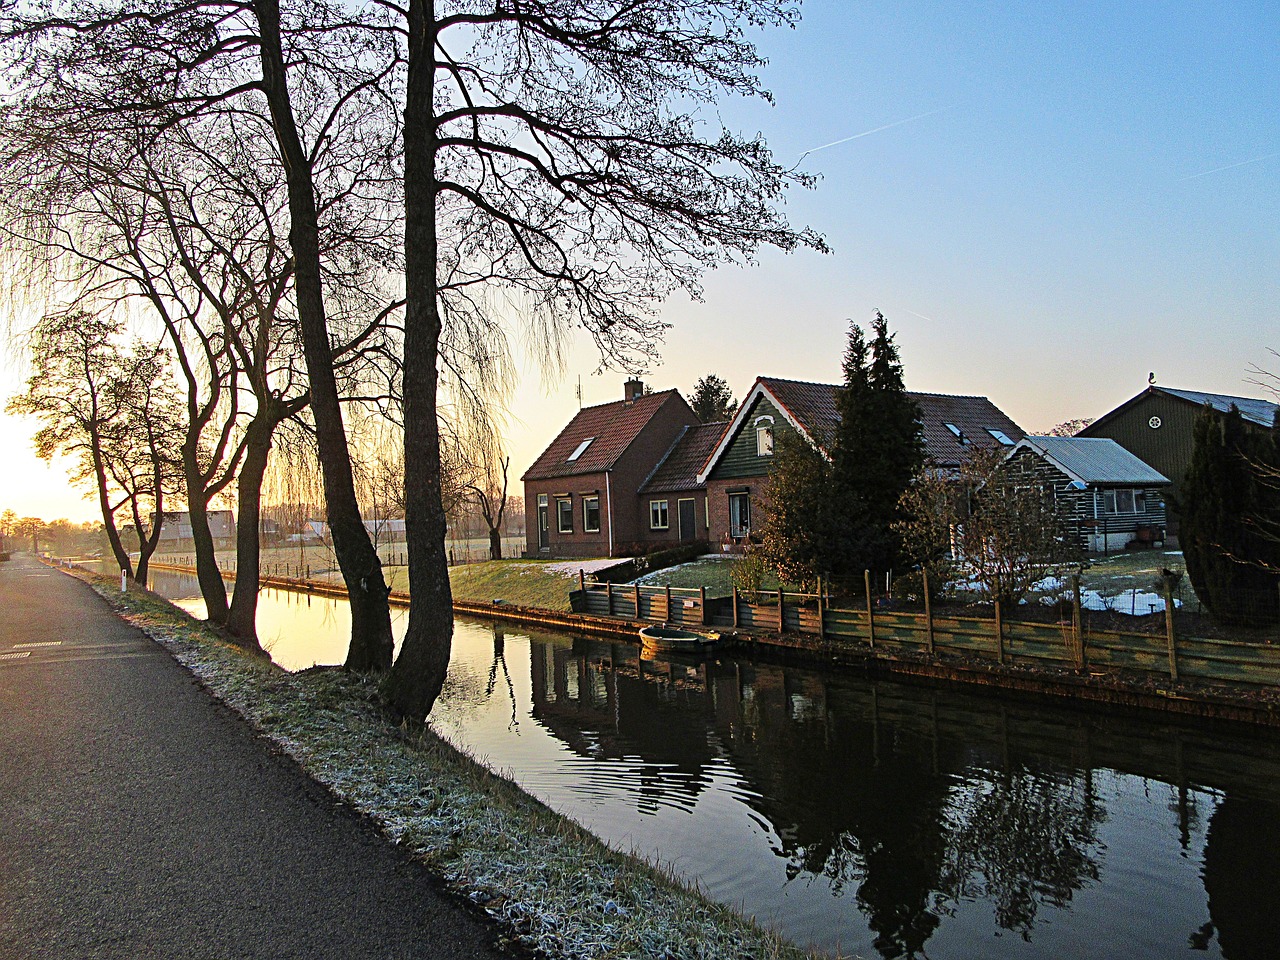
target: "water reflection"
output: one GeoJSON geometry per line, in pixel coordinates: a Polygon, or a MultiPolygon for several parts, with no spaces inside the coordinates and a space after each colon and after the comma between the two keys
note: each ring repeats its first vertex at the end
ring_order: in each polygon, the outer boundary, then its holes
{"type": "MultiPolygon", "coordinates": [[[[1280,956],[1273,906],[1280,891],[1280,761],[1274,737],[995,699],[981,694],[866,679],[725,656],[707,661],[645,660],[635,645],[586,640],[458,621],[446,690],[432,718],[436,729],[614,845],[657,860],[802,944],[848,955],[897,957],[1164,958],[1181,954],[1251,960],[1280,956]]],[[[278,660],[294,667],[342,660],[347,627],[342,603],[268,591],[262,608],[278,660]]]]}

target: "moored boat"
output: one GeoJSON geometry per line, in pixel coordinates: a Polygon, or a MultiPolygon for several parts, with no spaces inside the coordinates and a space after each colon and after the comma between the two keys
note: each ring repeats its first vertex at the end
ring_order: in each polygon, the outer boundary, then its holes
{"type": "Polygon", "coordinates": [[[663,624],[643,627],[638,633],[645,648],[667,652],[691,652],[703,650],[715,645],[720,639],[719,634],[712,632],[697,632],[663,624]]]}

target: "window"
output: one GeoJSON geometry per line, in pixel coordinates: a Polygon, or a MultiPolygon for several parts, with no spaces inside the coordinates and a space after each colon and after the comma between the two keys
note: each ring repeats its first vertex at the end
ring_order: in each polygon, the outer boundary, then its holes
{"type": "Polygon", "coordinates": [[[949,422],[944,422],[944,426],[955,436],[961,445],[967,445],[969,441],[960,428],[956,424],[949,422]]]}
{"type": "Polygon", "coordinates": [[[669,529],[669,512],[667,500],[652,500],[650,503],[650,529],[669,529]]]}
{"type": "Polygon", "coordinates": [[[583,510],[583,528],[585,532],[600,532],[600,501],[599,496],[590,496],[582,498],[583,510]]]}
{"type": "Polygon", "coordinates": [[[772,456],[774,451],[773,417],[760,417],[755,420],[757,456],[772,456]]]}
{"type": "Polygon", "coordinates": [[[563,534],[573,533],[572,499],[565,499],[557,499],[558,531],[563,534]]]}
{"type": "Polygon", "coordinates": [[[1013,442],[1003,431],[992,428],[987,428],[987,432],[1002,446],[1014,446],[1013,442]]]}
{"type": "Polygon", "coordinates": [[[1145,492],[1140,490],[1126,489],[1105,490],[1103,494],[1105,512],[1109,514],[1129,514],[1146,512],[1145,492]]]}
{"type": "Polygon", "coordinates": [[[566,459],[566,462],[573,462],[580,458],[595,438],[593,436],[582,441],[566,459]]]}
{"type": "Polygon", "coordinates": [[[751,524],[749,494],[745,493],[729,494],[730,536],[736,538],[749,536],[751,524]]]}

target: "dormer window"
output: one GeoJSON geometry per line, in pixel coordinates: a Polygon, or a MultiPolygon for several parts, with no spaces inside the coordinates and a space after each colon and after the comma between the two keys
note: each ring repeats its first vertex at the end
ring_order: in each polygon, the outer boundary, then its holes
{"type": "Polygon", "coordinates": [[[758,417],[755,422],[756,428],[756,434],[757,456],[773,456],[774,450],[773,417],[758,417]]]}
{"type": "Polygon", "coordinates": [[[970,442],[963,432],[956,424],[949,422],[944,422],[944,426],[955,436],[961,445],[968,445],[970,442]]]}
{"type": "Polygon", "coordinates": [[[566,459],[566,462],[573,462],[579,459],[584,453],[595,438],[591,437],[582,441],[566,459]]]}
{"type": "Polygon", "coordinates": [[[1002,446],[1013,446],[1014,442],[1002,431],[994,428],[986,428],[986,432],[1002,446]]]}

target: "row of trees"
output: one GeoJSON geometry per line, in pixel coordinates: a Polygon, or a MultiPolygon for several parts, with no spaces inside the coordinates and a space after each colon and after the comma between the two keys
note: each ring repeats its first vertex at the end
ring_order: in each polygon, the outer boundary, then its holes
{"type": "Polygon", "coordinates": [[[35,0],[0,12],[0,51],[8,71],[0,138],[6,249],[29,298],[64,299],[84,315],[146,316],[171,351],[184,412],[178,431],[184,496],[197,532],[196,557],[210,618],[252,647],[261,484],[280,425],[300,418],[315,447],[334,546],[352,604],[351,669],[389,671],[384,691],[395,710],[424,717],[440,689],[449,655],[452,613],[444,545],[448,430],[482,421],[510,379],[509,329],[555,365],[570,330],[584,328],[608,363],[642,365],[663,332],[653,306],[676,288],[696,295],[702,269],[750,258],[760,246],[824,248],[812,231],[792,229],[776,208],[783,191],[810,178],[774,163],[762,140],[721,130],[711,107],[723,93],[768,98],[754,75],[762,63],[742,29],[795,23],[797,8],[786,0],[581,0],[572,4],[410,0],[406,5],[224,0],[105,0],[72,13],[54,0],[35,0]],[[394,668],[386,581],[362,521],[347,416],[354,404],[391,420],[401,437],[403,492],[413,603],[407,633],[394,668]],[[240,511],[237,588],[228,605],[203,513],[234,485],[240,511]]]}

